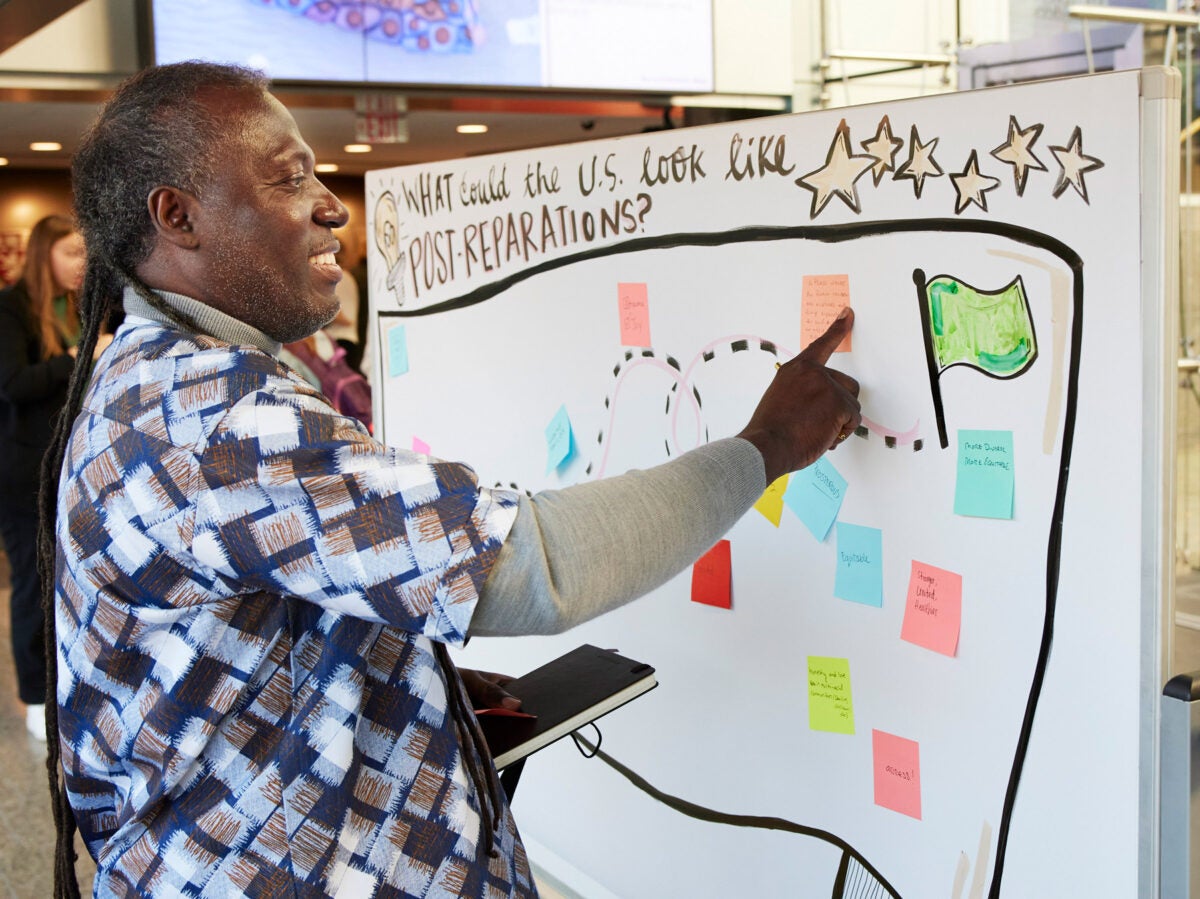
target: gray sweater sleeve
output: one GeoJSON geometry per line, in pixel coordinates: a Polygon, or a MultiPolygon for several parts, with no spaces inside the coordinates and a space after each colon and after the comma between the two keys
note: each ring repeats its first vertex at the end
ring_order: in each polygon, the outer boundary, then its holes
{"type": "Polygon", "coordinates": [[[517,517],[481,595],[470,626],[470,635],[520,635],[557,633],[616,608],[663,584],[703,555],[757,500],[766,488],[763,459],[755,446],[740,438],[726,438],[701,447],[658,467],[521,498],[517,517]]]}

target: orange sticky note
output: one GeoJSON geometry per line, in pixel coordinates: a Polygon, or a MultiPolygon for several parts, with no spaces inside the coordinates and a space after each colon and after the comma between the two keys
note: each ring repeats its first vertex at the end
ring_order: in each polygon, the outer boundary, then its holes
{"type": "Polygon", "coordinates": [[[731,609],[731,553],[729,540],[721,540],[711,549],[697,560],[693,567],[691,601],[727,609],[731,609]]]}
{"type": "Polygon", "coordinates": [[[874,803],[880,806],[921,820],[921,807],[919,746],[917,742],[873,729],[872,736],[874,778],[874,803]]]}
{"type": "Polygon", "coordinates": [[[901,633],[902,639],[948,656],[956,655],[961,623],[962,578],[959,574],[913,560],[901,633]]]}
{"type": "Polygon", "coordinates": [[[784,502],[784,494],[788,485],[789,475],[785,474],[769,485],[753,507],[777,528],[780,524],[784,502]]]}
{"type": "MultiPolygon", "coordinates": [[[[850,305],[849,275],[805,275],[802,279],[801,348],[806,347],[827,330],[844,307],[850,305]]],[[[847,352],[851,350],[851,337],[848,333],[834,352],[847,352]]]]}
{"type": "Polygon", "coordinates": [[[647,284],[642,283],[618,283],[618,291],[621,345],[626,346],[651,347],[647,284]]]}

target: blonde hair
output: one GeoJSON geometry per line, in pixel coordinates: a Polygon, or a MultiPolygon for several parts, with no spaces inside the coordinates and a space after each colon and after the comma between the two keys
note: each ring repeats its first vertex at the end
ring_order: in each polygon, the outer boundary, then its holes
{"type": "Polygon", "coordinates": [[[66,290],[67,304],[66,310],[67,322],[60,322],[54,311],[54,299],[59,293],[54,277],[51,260],[51,247],[61,239],[76,233],[77,229],[69,218],[59,215],[51,215],[43,218],[34,225],[27,246],[22,278],[30,300],[29,315],[39,334],[43,359],[62,354],[66,349],[65,336],[66,330],[77,331],[79,326],[78,308],[74,290],[66,290]]]}

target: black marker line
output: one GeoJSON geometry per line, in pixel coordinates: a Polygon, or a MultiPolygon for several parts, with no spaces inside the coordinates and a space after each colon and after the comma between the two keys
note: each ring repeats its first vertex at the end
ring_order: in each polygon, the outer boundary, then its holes
{"type": "Polygon", "coordinates": [[[913,273],[913,280],[917,293],[918,313],[921,324],[931,395],[938,432],[940,446],[943,450],[948,448],[948,441],[940,383],[932,338],[932,328],[927,300],[927,280],[922,269],[917,268],[913,273]]]}
{"type": "Polygon", "coordinates": [[[838,225],[770,227],[752,227],[717,233],[687,233],[637,238],[564,256],[533,266],[456,298],[418,310],[378,312],[379,318],[413,318],[468,307],[495,297],[512,286],[537,275],[588,260],[649,250],[682,247],[713,247],[739,243],[803,239],[824,243],[836,243],[865,237],[918,232],[983,234],[1000,237],[1053,254],[1073,272],[1073,314],[1062,445],[1054,509],[1047,546],[1047,593],[1042,638],[1008,782],[997,838],[997,850],[988,899],[998,899],[1013,810],[1052,642],[1059,576],[1066,494],[1077,411],[1083,312],[1083,262],[1079,254],[1061,240],[1025,227],[987,220],[935,218],[891,221],[855,221],[838,225]]]}

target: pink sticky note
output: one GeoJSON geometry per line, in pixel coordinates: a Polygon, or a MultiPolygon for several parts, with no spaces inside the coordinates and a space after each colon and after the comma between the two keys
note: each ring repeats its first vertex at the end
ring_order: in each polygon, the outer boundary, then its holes
{"type": "MultiPolygon", "coordinates": [[[[824,333],[844,307],[850,305],[849,275],[829,275],[806,275],[802,277],[801,346],[806,347],[814,340],[824,333]]],[[[851,350],[851,336],[847,335],[834,352],[847,352],[851,350]]]]}
{"type": "Polygon", "coordinates": [[[429,445],[419,438],[414,436],[412,439],[412,450],[417,453],[424,455],[430,455],[431,449],[429,445]]]}
{"type": "Polygon", "coordinates": [[[697,560],[693,567],[691,601],[711,605],[727,609],[731,609],[731,553],[729,540],[721,540],[711,549],[697,560]]]}
{"type": "Polygon", "coordinates": [[[874,778],[874,802],[878,805],[921,820],[921,807],[919,746],[917,742],[873,729],[872,736],[874,778]]]}
{"type": "Polygon", "coordinates": [[[621,345],[626,346],[651,347],[647,284],[642,283],[618,283],[618,289],[621,345]]]}
{"type": "Polygon", "coordinates": [[[962,575],[913,560],[901,633],[902,639],[949,656],[955,656],[960,633],[961,617],[962,575]]]}

